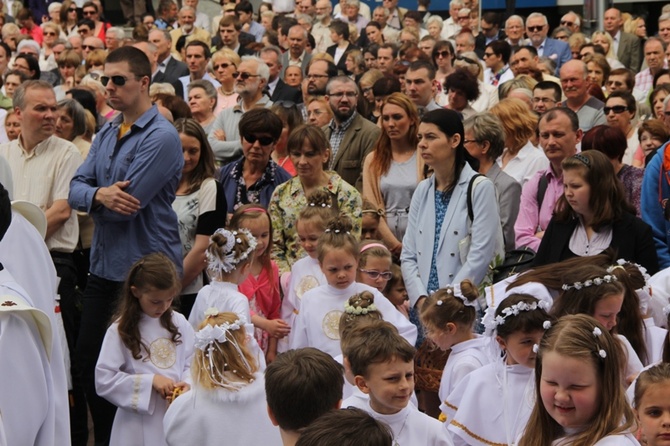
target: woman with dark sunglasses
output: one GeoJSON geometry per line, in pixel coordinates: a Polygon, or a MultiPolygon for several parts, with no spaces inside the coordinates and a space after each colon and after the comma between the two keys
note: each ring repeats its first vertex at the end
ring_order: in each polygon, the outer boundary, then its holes
{"type": "Polygon", "coordinates": [[[77,24],[80,19],[77,6],[75,2],[71,0],[65,0],[62,5],[60,13],[60,17],[61,21],[60,26],[64,34],[68,37],[78,35],[77,30],[77,24]]]}
{"type": "Polygon", "coordinates": [[[435,79],[442,85],[447,76],[454,71],[453,62],[454,54],[454,50],[450,41],[442,40],[435,43],[432,55],[433,62],[436,68],[435,79]]]}

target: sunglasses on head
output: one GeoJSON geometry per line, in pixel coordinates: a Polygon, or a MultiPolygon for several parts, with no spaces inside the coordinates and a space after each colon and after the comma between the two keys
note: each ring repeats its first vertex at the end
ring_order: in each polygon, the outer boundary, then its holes
{"type": "Polygon", "coordinates": [[[274,138],[270,136],[258,136],[251,134],[253,135],[244,136],[244,138],[248,143],[253,144],[257,141],[263,146],[266,146],[271,144],[274,142],[274,138]]]}
{"type": "Polygon", "coordinates": [[[628,107],[624,105],[616,105],[611,107],[605,106],[603,109],[604,114],[607,115],[612,111],[616,114],[620,114],[628,110],[628,107]]]}
{"type": "Polygon", "coordinates": [[[109,84],[110,79],[114,85],[120,87],[125,85],[128,79],[124,76],[120,75],[110,76],[106,76],[102,75],[104,76],[100,76],[100,81],[105,87],[109,84]]]}
{"type": "Polygon", "coordinates": [[[480,63],[471,59],[470,58],[458,55],[457,57],[456,55],[456,60],[465,62],[471,64],[476,64],[480,63]]]}

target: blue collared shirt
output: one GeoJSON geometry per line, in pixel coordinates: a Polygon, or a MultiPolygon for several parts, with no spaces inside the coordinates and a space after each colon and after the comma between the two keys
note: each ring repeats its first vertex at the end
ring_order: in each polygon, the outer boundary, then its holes
{"type": "Polygon", "coordinates": [[[181,273],[182,259],[177,217],[172,207],[184,162],[180,140],[176,129],[158,113],[156,106],[152,107],[131,126],[131,130],[119,140],[118,135],[123,116],[119,115],[100,130],[83,165],[78,169],[71,183],[68,201],[72,208],[89,213],[95,221],[95,228],[91,250],[91,273],[108,280],[120,282],[124,280],[132,264],[141,257],[154,252],[163,252],[174,262],[181,273]],[[137,213],[125,216],[101,206],[93,206],[93,199],[98,188],[112,186],[115,182],[129,180],[131,184],[124,190],[140,201],[141,208],[137,213]]]}

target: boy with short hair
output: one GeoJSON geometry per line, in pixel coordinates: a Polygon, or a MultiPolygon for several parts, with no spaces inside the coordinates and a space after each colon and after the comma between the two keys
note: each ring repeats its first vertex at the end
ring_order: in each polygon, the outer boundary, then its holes
{"type": "Polygon", "coordinates": [[[389,425],[393,433],[393,444],[448,446],[454,445],[440,422],[417,410],[409,404],[411,395],[414,391],[414,362],[415,348],[399,335],[397,329],[386,321],[372,321],[364,326],[353,329],[346,349],[343,353],[355,377],[355,383],[360,390],[369,395],[370,401],[367,410],[372,417],[389,425]]]}
{"type": "Polygon", "coordinates": [[[268,413],[273,424],[279,427],[284,446],[294,446],[299,437],[301,429],[309,425],[320,416],[334,409],[339,409],[342,399],[342,391],[344,382],[342,367],[329,355],[314,348],[307,347],[288,351],[277,356],[265,371],[265,384],[268,413]]]}
{"type": "Polygon", "coordinates": [[[376,420],[366,412],[357,408],[352,407],[339,410],[331,411],[323,415],[307,427],[301,434],[296,446],[389,446],[392,442],[392,434],[390,428],[383,423],[376,420]]]}

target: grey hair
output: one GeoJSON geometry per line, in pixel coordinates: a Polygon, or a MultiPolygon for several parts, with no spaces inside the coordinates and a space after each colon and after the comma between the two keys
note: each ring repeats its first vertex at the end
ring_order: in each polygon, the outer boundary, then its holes
{"type": "Polygon", "coordinates": [[[382,6],[379,6],[375,8],[373,12],[374,14],[374,11],[381,10],[383,13],[385,18],[388,18],[390,15],[390,11],[382,6]]]}
{"type": "Polygon", "coordinates": [[[444,23],[443,19],[439,16],[435,15],[432,15],[427,19],[426,24],[427,26],[433,23],[437,23],[442,29],[444,23]]]}
{"type": "Polygon", "coordinates": [[[658,20],[659,23],[663,21],[665,21],[670,20],[670,12],[669,12],[661,15],[658,20]]]}
{"type": "Polygon", "coordinates": [[[192,81],[188,84],[187,89],[189,93],[195,88],[199,88],[203,89],[209,98],[213,99],[217,99],[217,92],[215,88],[211,82],[207,80],[203,79],[192,81]]]}
{"type": "Polygon", "coordinates": [[[314,20],[314,18],[308,14],[300,13],[295,15],[295,19],[299,21],[303,19],[306,23],[313,24],[314,20]]]}
{"type": "Polygon", "coordinates": [[[126,37],[124,29],[120,27],[111,27],[107,29],[106,34],[109,34],[110,32],[114,35],[117,40],[122,40],[126,37]]]}
{"type": "Polygon", "coordinates": [[[182,11],[190,11],[194,13],[195,15],[196,11],[195,8],[194,8],[190,6],[182,6],[180,10],[179,9],[180,14],[182,11]]]}
{"type": "Polygon", "coordinates": [[[488,112],[475,114],[463,122],[464,130],[472,132],[474,139],[478,142],[488,141],[491,147],[487,153],[488,158],[495,160],[502,154],[505,146],[505,132],[500,118],[493,114],[488,112]]]}
{"type": "Polygon", "coordinates": [[[461,0],[452,0],[450,3],[450,9],[452,5],[453,6],[457,6],[462,8],[464,6],[464,2],[461,0]]]}
{"type": "Polygon", "coordinates": [[[360,1],[358,0],[345,0],[345,4],[349,6],[353,6],[360,7],[360,1]]]}
{"type": "Polygon", "coordinates": [[[73,122],[74,137],[86,134],[87,130],[86,121],[86,112],[83,106],[77,101],[73,99],[65,99],[58,102],[58,109],[64,109],[72,120],[73,122]]]}
{"type": "Polygon", "coordinates": [[[526,28],[528,25],[528,23],[531,19],[540,18],[544,21],[544,26],[548,25],[548,21],[546,16],[543,14],[538,12],[534,12],[530,14],[526,20],[526,28]]]}
{"type": "Polygon", "coordinates": [[[58,2],[52,2],[54,3],[50,3],[48,7],[48,12],[50,13],[54,12],[57,8],[62,7],[62,3],[58,2]]]}
{"type": "Polygon", "coordinates": [[[578,14],[572,10],[562,16],[564,17],[571,14],[575,17],[574,23],[576,26],[580,26],[581,24],[581,20],[578,14]]]}
{"type": "Polygon", "coordinates": [[[269,80],[270,74],[268,65],[260,58],[256,56],[244,56],[241,58],[241,62],[249,61],[253,61],[257,63],[257,74],[267,82],[269,80]]]}
{"type": "Polygon", "coordinates": [[[505,22],[505,26],[508,26],[509,22],[513,20],[520,22],[522,27],[524,26],[524,21],[522,17],[518,15],[511,15],[505,22]]]}
{"type": "Polygon", "coordinates": [[[34,89],[38,89],[49,90],[53,92],[53,86],[48,82],[41,80],[29,80],[22,83],[15,91],[13,95],[13,99],[12,103],[14,109],[18,108],[23,111],[25,107],[25,97],[28,90],[34,89]]]}
{"type": "Polygon", "coordinates": [[[281,51],[278,47],[273,45],[269,45],[261,49],[260,54],[268,53],[271,52],[276,54],[277,56],[278,62],[281,63],[282,52],[281,51]]]}

